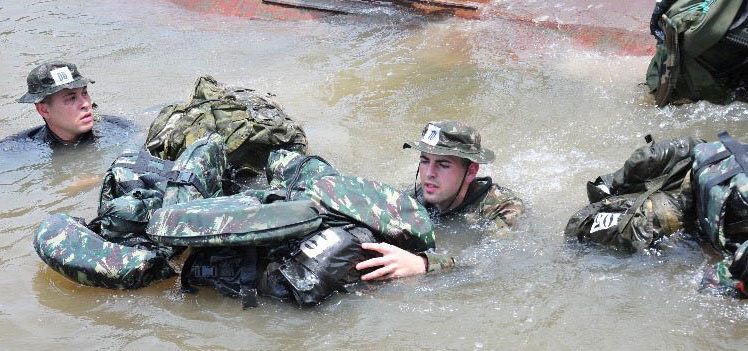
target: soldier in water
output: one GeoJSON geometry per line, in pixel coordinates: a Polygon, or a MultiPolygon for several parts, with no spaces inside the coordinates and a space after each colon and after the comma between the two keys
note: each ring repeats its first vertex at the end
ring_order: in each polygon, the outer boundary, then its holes
{"type": "Polygon", "coordinates": [[[6,139],[20,141],[30,140],[47,144],[52,147],[64,145],[73,146],[93,140],[100,134],[94,127],[100,122],[106,122],[108,127],[112,127],[124,130],[132,130],[132,123],[117,117],[100,116],[95,112],[95,106],[88,92],[88,84],[95,82],[82,76],[75,64],[61,61],[48,61],[37,66],[27,75],[27,91],[17,102],[34,104],[37,111],[44,121],[44,125],[38,126],[19,133],[6,139]]]}
{"type": "MultiPolygon", "coordinates": [[[[418,170],[419,184],[415,191],[415,197],[428,211],[437,224],[439,219],[456,216],[472,216],[495,222],[499,230],[506,230],[514,225],[518,217],[524,210],[523,202],[508,189],[493,183],[490,177],[477,177],[480,165],[492,162],[495,157],[493,152],[481,146],[481,137],[477,130],[463,123],[454,121],[429,122],[422,132],[422,140],[415,142],[406,142],[402,148],[412,148],[421,152],[418,170]]],[[[383,280],[421,274],[454,266],[456,262],[455,257],[429,252],[415,254],[386,243],[363,243],[363,249],[377,251],[381,256],[361,262],[355,267],[359,270],[375,268],[375,270],[362,276],[362,280],[383,280]]]]}

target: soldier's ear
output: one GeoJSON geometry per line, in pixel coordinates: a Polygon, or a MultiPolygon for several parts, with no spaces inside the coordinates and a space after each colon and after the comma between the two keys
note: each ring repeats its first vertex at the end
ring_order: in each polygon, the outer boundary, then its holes
{"type": "Polygon", "coordinates": [[[478,163],[472,162],[468,167],[467,174],[471,176],[477,176],[480,166],[478,163]]]}
{"type": "Polygon", "coordinates": [[[34,104],[37,111],[42,117],[42,118],[46,120],[46,119],[49,115],[49,105],[43,102],[39,102],[34,104]]]}

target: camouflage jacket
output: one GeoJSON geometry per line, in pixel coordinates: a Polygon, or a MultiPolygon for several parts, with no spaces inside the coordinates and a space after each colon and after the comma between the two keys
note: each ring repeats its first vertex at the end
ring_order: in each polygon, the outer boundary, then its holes
{"type": "MultiPolygon", "coordinates": [[[[433,220],[438,223],[439,219],[462,215],[467,221],[493,221],[497,227],[497,232],[502,234],[508,232],[509,228],[515,225],[518,217],[524,212],[524,202],[510,190],[493,183],[490,177],[482,178],[476,178],[470,186],[462,204],[446,212],[440,212],[437,208],[425,203],[422,190],[419,186],[416,190],[415,196],[418,202],[425,206],[433,220]]],[[[427,272],[439,270],[454,266],[456,262],[456,257],[432,252],[425,252],[420,255],[428,260],[427,272]]]]}

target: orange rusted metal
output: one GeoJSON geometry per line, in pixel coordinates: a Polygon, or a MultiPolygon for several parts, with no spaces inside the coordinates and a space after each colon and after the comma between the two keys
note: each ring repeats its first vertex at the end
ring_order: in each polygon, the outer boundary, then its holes
{"type": "Polygon", "coordinates": [[[318,19],[330,15],[329,12],[286,6],[282,6],[266,3],[261,0],[168,0],[171,2],[190,11],[220,15],[242,17],[254,19],[279,20],[299,20],[318,19]]]}

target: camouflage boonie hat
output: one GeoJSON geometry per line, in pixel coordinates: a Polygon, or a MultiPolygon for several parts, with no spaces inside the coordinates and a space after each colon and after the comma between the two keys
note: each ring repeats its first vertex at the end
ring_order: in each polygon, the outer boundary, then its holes
{"type": "Polygon", "coordinates": [[[405,142],[402,149],[411,148],[427,153],[441,155],[456,156],[470,160],[477,163],[483,164],[492,162],[495,158],[494,152],[485,148],[481,148],[481,140],[480,133],[473,128],[461,122],[453,121],[440,121],[429,123],[423,128],[421,140],[416,142],[405,142]]]}
{"type": "Polygon", "coordinates": [[[94,83],[94,81],[83,77],[79,72],[75,64],[61,61],[50,61],[42,64],[33,69],[27,77],[28,91],[16,102],[23,103],[37,103],[43,100],[47,96],[55,93],[64,89],[72,89],[84,87],[89,83],[94,83]]]}

